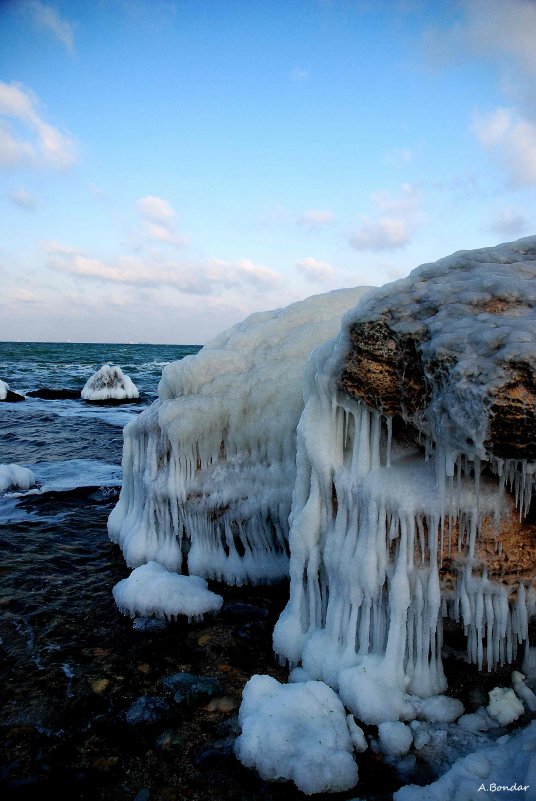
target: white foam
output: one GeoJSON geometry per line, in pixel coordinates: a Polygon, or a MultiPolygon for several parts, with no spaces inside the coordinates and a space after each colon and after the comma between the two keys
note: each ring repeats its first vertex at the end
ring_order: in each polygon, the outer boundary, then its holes
{"type": "Polygon", "coordinates": [[[135,569],[128,578],[118,582],[113,589],[114,599],[120,611],[133,617],[155,617],[165,619],[187,616],[189,620],[200,619],[207,613],[219,610],[223,602],[222,597],[208,590],[206,581],[200,577],[180,575],[169,571],[157,562],[150,562],[135,569]]]}
{"type": "Polygon", "coordinates": [[[28,468],[13,463],[11,464],[0,464],[0,492],[5,492],[8,490],[28,490],[35,482],[35,477],[33,472],[28,468]]]}
{"type": "Polygon", "coordinates": [[[120,400],[135,399],[139,397],[139,392],[137,388],[133,383],[129,376],[124,375],[120,367],[105,364],[87,381],[81,393],[81,397],[85,400],[91,401],[120,400]]]}
{"type": "Polygon", "coordinates": [[[242,734],[236,739],[235,750],[240,761],[247,767],[255,768],[265,780],[287,779],[292,781],[306,794],[344,791],[354,786],[358,779],[358,768],[352,756],[352,742],[343,706],[331,688],[321,682],[308,682],[301,684],[282,685],[270,676],[255,675],[245,685],[239,716],[242,734]]]}

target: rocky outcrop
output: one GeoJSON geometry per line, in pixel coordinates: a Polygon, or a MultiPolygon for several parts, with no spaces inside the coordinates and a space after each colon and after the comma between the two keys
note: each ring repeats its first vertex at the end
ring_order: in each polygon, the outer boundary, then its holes
{"type": "Polygon", "coordinates": [[[429,264],[415,270],[410,277],[390,285],[364,301],[348,331],[349,346],[340,374],[340,387],[343,392],[388,416],[400,416],[420,432],[437,440],[456,438],[458,451],[480,456],[492,455],[501,459],[536,459],[536,238],[531,237],[512,244],[476,251],[462,251],[437,263],[433,271],[429,264]]]}

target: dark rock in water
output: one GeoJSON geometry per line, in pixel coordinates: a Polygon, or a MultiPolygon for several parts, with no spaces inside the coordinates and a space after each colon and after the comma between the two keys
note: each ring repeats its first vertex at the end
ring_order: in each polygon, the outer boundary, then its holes
{"type": "Polygon", "coordinates": [[[268,617],[268,608],[247,603],[239,602],[225,602],[222,607],[220,613],[222,619],[231,621],[240,620],[252,621],[264,619],[268,617]]]}
{"type": "Polygon", "coordinates": [[[269,638],[271,630],[270,625],[264,621],[251,621],[235,628],[234,631],[234,635],[239,641],[250,646],[256,646],[265,642],[267,637],[269,638]]]}
{"type": "Polygon", "coordinates": [[[194,754],[193,760],[195,765],[202,768],[210,766],[213,762],[220,762],[235,761],[234,747],[235,737],[231,735],[223,739],[208,743],[199,748],[194,754]]]}
{"type": "Polygon", "coordinates": [[[3,400],[3,402],[20,402],[25,400],[24,396],[10,390],[7,390],[6,396],[3,400]]]}
{"type": "Polygon", "coordinates": [[[77,399],[79,401],[81,397],[79,389],[53,388],[44,387],[36,390],[33,390],[27,393],[28,397],[50,400],[77,399]]]}
{"type": "Polygon", "coordinates": [[[132,626],[134,630],[144,632],[158,631],[166,629],[169,626],[168,621],[157,618],[140,617],[134,619],[132,626]]]}
{"type": "Polygon", "coordinates": [[[126,712],[126,720],[129,725],[146,724],[156,723],[167,717],[170,711],[169,705],[159,697],[155,696],[140,696],[126,712]]]}
{"type": "Polygon", "coordinates": [[[185,672],[179,672],[167,677],[162,680],[162,685],[167,692],[172,692],[175,703],[194,704],[213,697],[216,693],[221,693],[221,686],[217,678],[206,676],[201,676],[185,672]]]}

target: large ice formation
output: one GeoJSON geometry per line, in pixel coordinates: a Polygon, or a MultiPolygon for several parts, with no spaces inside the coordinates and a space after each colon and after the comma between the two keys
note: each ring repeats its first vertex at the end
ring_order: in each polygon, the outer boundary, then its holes
{"type": "Polygon", "coordinates": [[[354,786],[358,778],[358,770],[352,754],[353,746],[344,708],[334,691],[322,682],[313,681],[297,684],[282,685],[272,677],[256,675],[245,685],[240,713],[241,734],[235,745],[237,756],[248,767],[254,767],[264,779],[290,779],[306,794],[343,791],[354,786]]]}
{"type": "MultiPolygon", "coordinates": [[[[490,426],[490,397],[516,369],[533,375],[536,364],[536,237],[492,249],[458,253],[433,265],[423,265],[405,279],[371,292],[345,317],[340,337],[313,352],[305,375],[305,407],[298,427],[297,472],[290,522],[290,599],[274,631],[274,650],[294,665],[301,663],[300,677],[323,680],[338,691],[345,705],[363,722],[373,724],[417,717],[412,697],[439,695],[447,687],[441,657],[443,616],[462,621],[468,642],[468,655],[481,669],[512,661],[520,644],[528,640],[528,620],[536,608],[533,583],[509,585],[491,579],[476,554],[482,525],[495,527],[500,554],[500,521],[513,505],[504,485],[512,486],[521,515],[528,512],[536,465],[527,458],[499,458],[494,454],[490,426]],[[415,360],[424,362],[425,403],[398,407],[398,418],[410,425],[405,431],[388,410],[370,408],[359,396],[359,376],[354,376],[350,393],[344,379],[356,327],[366,322],[369,334],[388,320],[393,351],[396,337],[418,333],[415,360]],[[423,447],[408,437],[409,431],[419,430],[423,447]],[[443,574],[448,563],[448,582],[443,574]]],[[[527,443],[520,437],[521,453],[527,443]]]]}
{"type": "Polygon", "coordinates": [[[130,378],[130,377],[124,374],[119,366],[112,366],[106,363],[92,376],[88,380],[82,390],[81,395],[82,399],[89,401],[120,401],[133,400],[139,398],[139,391],[130,378]]]}
{"type": "Polygon", "coordinates": [[[199,353],[165,367],[159,387],[159,399],[125,428],[123,460],[124,481],[120,499],[108,522],[110,538],[121,545],[127,564],[134,567],[153,559],[173,570],[182,569],[184,552],[189,573],[222,580],[232,584],[274,580],[288,574],[287,534],[291,497],[296,471],[296,426],[303,407],[302,384],[305,362],[312,349],[339,331],[341,316],[365,293],[365,288],[334,291],[302,301],[276,311],[255,314],[208,343],[199,353]]]}

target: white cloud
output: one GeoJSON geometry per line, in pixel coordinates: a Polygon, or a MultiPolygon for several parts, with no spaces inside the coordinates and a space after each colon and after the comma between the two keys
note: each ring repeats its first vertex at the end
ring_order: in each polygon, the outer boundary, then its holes
{"type": "Polygon", "coordinates": [[[10,200],[16,205],[24,210],[33,211],[37,208],[38,202],[37,197],[22,187],[17,189],[12,190],[9,195],[10,200]]]}
{"type": "Polygon", "coordinates": [[[246,259],[234,263],[215,259],[202,263],[194,263],[171,261],[163,262],[161,258],[149,256],[141,257],[126,255],[104,260],[58,242],[50,242],[45,247],[47,266],[54,271],[83,280],[143,287],[170,287],[186,294],[209,295],[233,288],[247,288],[259,291],[274,287],[281,282],[281,277],[274,271],[262,265],[257,265],[246,259]]]}
{"type": "Polygon", "coordinates": [[[536,124],[519,115],[513,109],[503,108],[499,108],[488,114],[475,114],[472,125],[472,130],[484,148],[488,150],[502,162],[506,168],[509,180],[514,185],[520,186],[536,184],[536,124]]]}
{"type": "Polygon", "coordinates": [[[145,219],[165,225],[170,223],[174,219],[176,215],[169,202],[162,198],[157,196],[147,196],[138,200],[137,206],[139,214],[145,219]]]}
{"type": "Polygon", "coordinates": [[[74,53],[74,28],[73,24],[64,19],[62,19],[56,8],[36,0],[26,0],[25,4],[30,11],[34,24],[50,33],[56,40],[62,44],[71,55],[74,53]]]}
{"type": "Polygon", "coordinates": [[[365,216],[357,229],[350,237],[350,244],[357,250],[383,251],[397,249],[409,244],[416,229],[423,223],[424,219],[421,209],[421,193],[409,184],[404,184],[401,193],[394,196],[382,191],[378,191],[371,196],[371,200],[377,211],[374,217],[365,216]]]}
{"type": "Polygon", "coordinates": [[[322,284],[327,282],[335,276],[335,271],[331,264],[327,262],[319,260],[313,257],[306,257],[295,262],[296,269],[308,279],[322,284]]]}
{"type": "Polygon", "coordinates": [[[489,229],[502,236],[512,237],[519,236],[528,229],[529,225],[528,220],[521,215],[510,209],[501,209],[495,216],[489,225],[489,229]]]}
{"type": "Polygon", "coordinates": [[[138,200],[137,205],[138,212],[143,222],[142,231],[144,238],[160,243],[181,247],[187,243],[186,238],[179,234],[176,229],[176,213],[169,202],[163,198],[156,196],[147,196],[138,200]]]}
{"type": "Polygon", "coordinates": [[[297,224],[311,231],[316,230],[332,223],[335,220],[333,212],[329,210],[309,209],[297,217],[297,224]]]}
{"type": "Polygon", "coordinates": [[[35,167],[49,167],[59,169],[70,167],[76,159],[76,148],[74,140],[68,135],[44,121],[40,114],[38,101],[31,91],[16,83],[0,82],[0,166],[13,167],[23,164],[35,167]]]}

